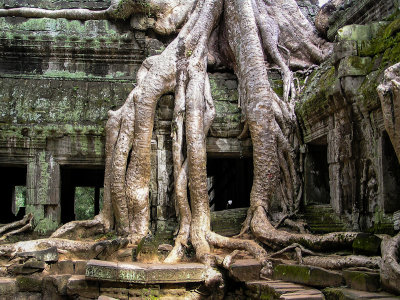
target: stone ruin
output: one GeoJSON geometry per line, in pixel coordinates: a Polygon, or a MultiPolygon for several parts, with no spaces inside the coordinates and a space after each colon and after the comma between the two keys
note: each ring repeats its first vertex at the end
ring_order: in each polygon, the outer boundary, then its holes
{"type": "MultiPolygon", "coordinates": [[[[30,19],[10,17],[0,18],[2,32],[0,36],[0,170],[2,197],[1,223],[5,223],[20,219],[24,214],[32,213],[36,233],[48,234],[64,223],[84,217],[77,210],[77,205],[86,205],[92,216],[100,211],[104,171],[104,129],[108,110],[119,108],[134,85],[137,70],[146,57],[159,53],[165,48],[167,41],[159,38],[149,29],[152,19],[142,15],[141,22],[113,23],[105,20],[71,21],[63,19],[30,19]],[[90,203],[80,203],[83,194],[92,199],[90,203]]],[[[400,164],[384,124],[381,105],[376,89],[383,80],[384,69],[400,61],[398,19],[389,18],[400,10],[398,1],[390,0],[345,1],[332,15],[327,32],[328,38],[336,41],[333,56],[314,72],[296,73],[301,96],[296,109],[304,141],[300,149],[304,187],[301,213],[313,233],[348,230],[393,234],[400,230],[400,164]]],[[[96,261],[62,261],[54,264],[54,257],[24,264],[21,270],[14,270],[16,278],[0,280],[0,294],[9,299],[61,299],[77,297],[81,299],[129,299],[158,297],[183,298],[200,293],[205,268],[196,264],[188,264],[172,271],[158,265],[151,269],[144,265],[130,266],[123,263],[104,263],[96,261]],[[49,276],[43,278],[30,275],[44,269],[49,276]]],[[[246,213],[252,181],[252,147],[250,139],[238,140],[241,124],[236,77],[222,68],[209,74],[217,115],[207,139],[209,196],[212,210],[212,230],[228,236],[238,233],[246,213]]],[[[229,294],[234,300],[243,297],[257,298],[263,296],[284,299],[359,299],[381,289],[375,273],[365,273],[361,282],[355,279],[359,274],[355,271],[341,273],[311,268],[291,270],[289,266],[277,261],[274,280],[269,283],[259,282],[260,265],[254,260],[239,261],[231,266],[229,276],[241,284],[229,294]],[[326,286],[341,287],[344,283],[361,293],[340,288],[324,290],[324,296],[319,290],[326,286]],[[302,272],[308,273],[306,278],[294,274],[302,272]]],[[[173,95],[165,95],[158,103],[152,142],[152,171],[150,187],[152,232],[161,240],[171,239],[176,226],[172,178],[171,127],[173,95]]],[[[108,1],[83,0],[77,1],[43,1],[1,0],[2,8],[26,6],[49,8],[83,8],[102,9],[110,6],[108,1]]],[[[317,10],[315,1],[298,1],[303,12],[313,21],[317,10]]],[[[274,90],[282,95],[280,74],[272,71],[270,78],[274,90]]],[[[390,298],[390,294],[379,294],[384,298],[390,298]]],[[[375,247],[370,254],[378,254],[375,247]]]]}

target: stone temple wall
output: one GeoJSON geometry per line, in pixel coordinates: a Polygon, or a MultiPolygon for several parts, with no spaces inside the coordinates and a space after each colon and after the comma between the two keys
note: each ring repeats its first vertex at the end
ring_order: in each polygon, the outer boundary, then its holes
{"type": "Polygon", "coordinates": [[[305,204],[307,217],[315,219],[315,228],[321,231],[329,231],[347,224],[351,229],[393,233],[398,228],[398,218],[400,209],[399,178],[400,165],[384,127],[381,106],[376,89],[383,79],[384,69],[400,61],[399,50],[400,35],[398,31],[399,18],[392,22],[371,23],[367,25],[350,25],[339,30],[333,56],[331,60],[324,63],[322,67],[313,74],[302,95],[301,103],[296,109],[303,130],[305,146],[304,151],[305,204]],[[322,216],[327,216],[331,211],[342,217],[331,221],[331,225],[327,227],[322,216]],[[326,160],[326,164],[320,164],[321,158],[326,160]]]}
{"type": "MultiPolygon", "coordinates": [[[[162,42],[147,35],[145,31],[132,29],[129,20],[117,24],[104,20],[82,21],[71,21],[63,19],[31,19],[8,17],[0,19],[1,32],[0,37],[0,171],[4,173],[23,173],[26,178],[26,195],[25,212],[33,213],[37,231],[44,232],[55,229],[60,224],[74,219],[74,198],[72,190],[75,186],[96,186],[96,192],[102,184],[100,179],[104,170],[104,151],[105,135],[104,130],[108,110],[120,107],[135,84],[136,73],[145,57],[161,52],[166,46],[162,42]]],[[[175,212],[172,185],[172,161],[170,132],[173,107],[173,97],[168,95],[160,99],[157,110],[152,143],[152,170],[150,199],[153,229],[173,231],[175,212]]],[[[207,142],[209,156],[234,158],[251,157],[251,144],[249,140],[240,141],[235,138],[241,132],[240,111],[238,104],[237,82],[234,74],[222,73],[209,74],[217,115],[207,142]]],[[[0,1],[0,6],[5,8],[25,6],[55,9],[83,7],[93,9],[104,9],[110,4],[106,1],[6,1],[0,1]]],[[[10,199],[3,197],[4,211],[3,222],[20,217],[11,215],[12,204],[10,199]]],[[[10,180],[9,185],[25,184],[23,179],[10,180]]]]}
{"type": "Polygon", "coordinates": [[[329,20],[329,28],[326,36],[331,40],[334,39],[339,29],[346,25],[353,24],[360,24],[360,25],[382,20],[394,14],[399,7],[400,3],[398,0],[345,0],[347,1],[342,1],[342,3],[331,16],[329,20]]]}

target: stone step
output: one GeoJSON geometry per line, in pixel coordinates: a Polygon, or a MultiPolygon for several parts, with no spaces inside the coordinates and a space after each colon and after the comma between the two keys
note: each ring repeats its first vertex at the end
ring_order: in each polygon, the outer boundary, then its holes
{"type": "Polygon", "coordinates": [[[310,228],[312,232],[319,233],[327,233],[337,231],[346,231],[346,226],[330,205],[309,205],[305,207],[305,212],[300,216],[305,219],[310,228]]]}
{"type": "Polygon", "coordinates": [[[96,260],[91,260],[87,262],[86,271],[86,278],[94,280],[118,282],[151,284],[156,283],[179,283],[200,282],[204,281],[206,268],[204,264],[195,263],[163,264],[126,263],[111,262],[96,260]]]}
{"type": "Polygon", "coordinates": [[[323,290],[326,300],[345,300],[368,299],[374,299],[395,300],[399,300],[400,298],[394,295],[390,294],[386,292],[370,292],[340,287],[342,288],[327,288],[323,290]]]}
{"type": "Polygon", "coordinates": [[[81,275],[85,275],[86,269],[87,260],[64,260],[62,261],[58,261],[57,263],[51,264],[49,270],[49,274],[53,274],[55,275],[60,274],[81,275]]]}
{"type": "Polygon", "coordinates": [[[246,296],[247,296],[253,299],[290,299],[294,300],[307,299],[326,299],[320,290],[314,289],[298,284],[277,280],[259,280],[257,281],[251,281],[246,283],[246,296]]]}
{"type": "Polygon", "coordinates": [[[0,277],[0,295],[12,295],[16,293],[17,291],[17,283],[15,278],[12,278],[0,277]]]}
{"type": "Polygon", "coordinates": [[[276,279],[308,285],[312,286],[321,287],[335,287],[343,285],[344,279],[341,273],[317,267],[305,265],[298,265],[280,264],[274,267],[274,271],[273,278],[276,279]]]}
{"type": "Polygon", "coordinates": [[[244,282],[258,280],[260,279],[260,272],[262,268],[262,267],[259,261],[255,259],[241,259],[236,261],[231,265],[229,269],[229,273],[231,277],[238,281],[244,282]]]}
{"type": "Polygon", "coordinates": [[[371,292],[375,292],[380,290],[380,274],[377,272],[354,271],[349,270],[345,270],[343,273],[347,286],[352,289],[371,292]]]}

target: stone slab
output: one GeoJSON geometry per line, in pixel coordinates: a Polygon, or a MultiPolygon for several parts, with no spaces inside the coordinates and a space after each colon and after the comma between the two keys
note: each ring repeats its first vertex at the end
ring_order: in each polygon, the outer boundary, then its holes
{"type": "Polygon", "coordinates": [[[262,268],[262,267],[259,261],[255,259],[242,259],[236,261],[230,266],[229,271],[231,276],[236,280],[243,282],[258,280],[260,279],[260,272],[262,268]]]}
{"type": "Polygon", "coordinates": [[[148,284],[159,283],[177,283],[200,282],[204,281],[206,268],[203,264],[193,263],[181,263],[172,265],[164,264],[125,263],[110,262],[95,260],[91,260],[87,262],[86,273],[86,278],[94,280],[133,283],[144,283],[148,284]]]}
{"type": "Polygon", "coordinates": [[[372,292],[362,291],[346,288],[328,288],[323,290],[323,292],[327,300],[338,300],[373,299],[381,299],[390,300],[399,299],[399,297],[397,297],[391,294],[384,292],[378,292],[380,293],[372,292]]]}
{"type": "Polygon", "coordinates": [[[317,267],[305,265],[293,265],[282,264],[275,266],[273,278],[276,279],[288,281],[307,285],[319,287],[334,287],[341,286],[344,280],[341,274],[337,272],[332,271],[317,267]]]}
{"type": "Polygon", "coordinates": [[[377,235],[365,233],[362,233],[358,234],[352,245],[353,250],[355,254],[366,255],[371,256],[376,255],[380,255],[380,251],[382,239],[377,236],[377,235]]]}
{"type": "Polygon", "coordinates": [[[353,289],[365,291],[374,292],[378,291],[380,288],[380,274],[376,272],[353,271],[345,270],[344,272],[343,270],[343,275],[346,281],[346,285],[351,288],[353,289]]]}
{"type": "Polygon", "coordinates": [[[40,261],[47,262],[57,262],[58,260],[58,255],[57,248],[55,247],[50,247],[50,248],[42,250],[37,251],[23,252],[17,254],[17,256],[22,257],[26,257],[35,258],[40,261]]]}
{"type": "Polygon", "coordinates": [[[98,297],[99,295],[99,289],[98,282],[91,281],[86,279],[87,278],[83,275],[75,275],[70,277],[67,283],[67,295],[72,296],[79,295],[79,297],[84,297],[94,299],[98,297]]]}
{"type": "Polygon", "coordinates": [[[2,295],[13,294],[17,292],[16,278],[9,278],[1,277],[0,280],[0,295],[2,295]]]}
{"type": "Polygon", "coordinates": [[[259,299],[308,299],[325,299],[321,291],[297,284],[278,280],[260,280],[256,281],[251,281],[246,283],[247,289],[252,293],[247,295],[259,299]]]}

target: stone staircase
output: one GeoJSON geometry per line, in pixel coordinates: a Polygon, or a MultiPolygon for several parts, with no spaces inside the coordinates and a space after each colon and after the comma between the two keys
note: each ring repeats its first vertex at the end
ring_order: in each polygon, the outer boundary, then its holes
{"type": "MultiPolygon", "coordinates": [[[[80,261],[71,261],[67,260],[52,264],[42,275],[34,274],[19,275],[13,278],[0,278],[0,299],[8,300],[21,299],[39,300],[84,299],[99,299],[103,300],[118,299],[124,300],[135,299],[188,299],[195,296],[206,295],[205,299],[213,295],[203,293],[206,270],[205,266],[197,263],[155,264],[107,262],[98,260],[80,261]]],[[[311,266],[291,264],[287,261],[273,260],[273,274],[268,278],[260,278],[261,265],[254,259],[239,259],[232,264],[229,269],[229,277],[231,281],[227,282],[228,291],[225,299],[231,300],[252,299],[291,299],[295,300],[316,299],[339,300],[368,299],[400,299],[399,297],[381,290],[379,273],[372,271],[367,272],[354,270],[333,271],[311,266]]]]}
{"type": "Polygon", "coordinates": [[[335,212],[331,206],[332,205],[309,205],[305,207],[304,213],[300,216],[305,219],[310,228],[313,233],[325,233],[345,231],[347,230],[346,225],[335,212]]]}
{"type": "Polygon", "coordinates": [[[273,275],[269,278],[261,279],[259,275],[261,267],[256,260],[239,260],[230,266],[230,276],[237,280],[245,283],[244,296],[248,299],[315,299],[338,300],[373,299],[400,299],[400,297],[381,290],[379,273],[371,271],[370,272],[353,270],[333,271],[317,267],[302,265],[298,265],[275,262],[273,275]]]}

